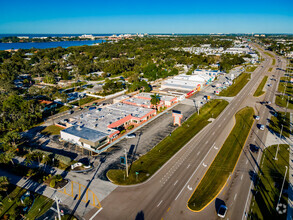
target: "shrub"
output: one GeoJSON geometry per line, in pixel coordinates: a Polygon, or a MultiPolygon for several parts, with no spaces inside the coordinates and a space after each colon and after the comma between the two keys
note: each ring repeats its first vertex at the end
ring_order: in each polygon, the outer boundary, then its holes
{"type": "Polygon", "coordinates": [[[123,134],[127,131],[125,130],[123,130],[119,133],[122,134],[123,134]]]}
{"type": "Polygon", "coordinates": [[[126,129],[130,130],[134,128],[134,125],[131,125],[126,129]]]}
{"type": "Polygon", "coordinates": [[[57,175],[55,176],[56,182],[59,182],[63,180],[62,176],[61,175],[57,175]]]}
{"type": "Polygon", "coordinates": [[[50,187],[54,188],[55,186],[55,179],[52,179],[50,182],[50,187]]]}

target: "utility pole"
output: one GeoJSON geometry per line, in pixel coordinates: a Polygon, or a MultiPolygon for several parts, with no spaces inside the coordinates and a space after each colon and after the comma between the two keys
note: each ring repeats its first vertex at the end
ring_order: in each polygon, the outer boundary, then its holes
{"type": "Polygon", "coordinates": [[[128,177],[128,170],[127,157],[127,153],[126,149],[124,149],[125,153],[124,151],[125,155],[125,159],[126,171],[126,177],[128,177]]]}
{"type": "Polygon", "coordinates": [[[61,218],[59,206],[59,200],[56,195],[55,198],[57,209],[58,216],[58,220],[61,220],[61,218]]]}
{"type": "MultiPolygon", "coordinates": [[[[277,147],[276,154],[274,160],[278,160],[277,155],[279,150],[279,146],[280,142],[279,142],[277,147]]],[[[283,128],[283,124],[281,124],[282,128],[281,126],[280,140],[281,142],[283,128]]]]}
{"type": "Polygon", "coordinates": [[[276,208],[277,208],[280,202],[281,197],[283,189],[284,183],[285,181],[288,168],[288,166],[284,166],[286,167],[286,169],[283,181],[280,193],[278,201],[276,208]]]}

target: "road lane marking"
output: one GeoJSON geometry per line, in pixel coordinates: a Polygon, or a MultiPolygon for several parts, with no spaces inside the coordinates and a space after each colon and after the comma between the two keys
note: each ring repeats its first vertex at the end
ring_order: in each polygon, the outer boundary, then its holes
{"type": "Polygon", "coordinates": [[[158,208],[160,205],[163,201],[162,199],[157,206],[158,208]]]}
{"type": "Polygon", "coordinates": [[[243,178],[243,173],[241,176],[241,181],[243,178]]]}
{"type": "Polygon", "coordinates": [[[234,202],[236,200],[237,194],[237,192],[234,197],[234,202]]]}
{"type": "Polygon", "coordinates": [[[218,150],[218,147],[214,146],[214,149],[218,150]]]}
{"type": "Polygon", "coordinates": [[[214,135],[216,133],[214,132],[211,134],[214,135]]]}
{"type": "Polygon", "coordinates": [[[93,220],[97,214],[101,211],[102,211],[103,208],[102,207],[88,220],[93,220]]]}
{"type": "Polygon", "coordinates": [[[197,157],[200,153],[200,150],[197,154],[197,157]]]}
{"type": "Polygon", "coordinates": [[[204,167],[206,167],[208,166],[204,163],[202,163],[204,167]]]}
{"type": "Polygon", "coordinates": [[[227,118],[222,119],[225,121],[226,119],[227,118]]]}
{"type": "Polygon", "coordinates": [[[248,160],[247,158],[246,164],[248,164],[248,160]]]}
{"type": "Polygon", "coordinates": [[[188,185],[187,187],[189,191],[190,190],[191,192],[192,189],[193,188],[188,185]]]}
{"type": "Polygon", "coordinates": [[[220,128],[221,127],[221,123],[218,127],[220,128]]]}
{"type": "Polygon", "coordinates": [[[201,165],[201,164],[205,159],[210,152],[213,147],[214,147],[215,143],[214,143],[205,156],[201,162],[190,177],[181,190],[175,199],[176,201],[181,194],[185,188],[188,183],[197,171],[201,165]]]}
{"type": "Polygon", "coordinates": [[[176,183],[175,181],[174,186],[177,184],[178,180],[176,180],[176,183]]]}
{"type": "Polygon", "coordinates": [[[187,170],[190,166],[190,163],[187,167],[187,170]]]}
{"type": "Polygon", "coordinates": [[[171,207],[170,206],[167,210],[168,213],[169,211],[171,207]]]}
{"type": "Polygon", "coordinates": [[[207,140],[205,144],[209,143],[208,142],[207,140]]]}

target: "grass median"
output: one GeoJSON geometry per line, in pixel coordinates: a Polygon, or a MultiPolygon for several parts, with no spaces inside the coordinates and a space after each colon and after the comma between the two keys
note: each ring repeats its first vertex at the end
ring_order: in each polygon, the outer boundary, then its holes
{"type": "Polygon", "coordinates": [[[263,89],[268,78],[268,76],[264,76],[263,80],[261,82],[255,92],[253,96],[258,97],[264,94],[265,92],[264,93],[263,89]]]}
{"type": "Polygon", "coordinates": [[[113,183],[123,185],[129,185],[138,183],[142,182],[146,180],[151,176],[161,167],[192,138],[209,123],[208,119],[212,117],[216,118],[225,108],[228,104],[228,102],[224,100],[212,100],[203,106],[200,111],[200,114],[195,113],[185,122],[173,132],[171,136],[169,136],[164,139],[156,146],[150,151],[146,154],[141,157],[137,160],[130,166],[129,173],[129,177],[125,179],[125,170],[113,169],[108,171],[107,176],[113,183]]]}
{"type": "Polygon", "coordinates": [[[271,66],[268,71],[269,72],[271,72],[273,69],[271,66]]]}
{"type": "MultiPolygon", "coordinates": [[[[277,145],[273,145],[266,148],[262,157],[261,163],[261,171],[255,175],[254,180],[255,188],[251,191],[254,195],[251,202],[250,211],[248,215],[248,219],[286,219],[288,213],[279,214],[276,210],[276,206],[278,202],[279,196],[284,178],[284,175],[286,170],[285,166],[289,166],[289,153],[288,149],[289,145],[281,144],[283,145],[279,145],[278,160],[274,160],[277,145]]],[[[285,204],[285,207],[287,207],[288,201],[288,197],[287,193],[283,193],[280,200],[280,204],[285,204]]],[[[284,186],[284,192],[288,187],[288,173],[287,171],[286,180],[284,186]]]]}
{"type": "Polygon", "coordinates": [[[285,116],[285,112],[277,112],[277,113],[274,117],[273,115],[269,121],[270,122],[269,127],[272,130],[276,133],[280,134],[282,126],[283,124],[283,128],[282,135],[285,137],[289,137],[290,133],[291,135],[290,122],[290,114],[288,111],[285,116]]]}
{"type": "Polygon", "coordinates": [[[219,94],[219,96],[231,97],[236,96],[247,83],[250,79],[251,74],[249,73],[242,73],[242,74],[235,79],[234,78],[233,84],[226,89],[221,91],[219,94]]]}
{"type": "Polygon", "coordinates": [[[250,107],[246,107],[241,110],[235,115],[236,122],[230,134],[223,145],[213,162],[207,171],[191,197],[188,202],[188,206],[191,210],[198,211],[202,210],[205,206],[209,204],[218,194],[224,186],[229,176],[233,171],[235,167],[242,150],[250,131],[253,121],[254,110],[250,107]]]}
{"type": "Polygon", "coordinates": [[[289,96],[277,95],[275,101],[276,105],[283,107],[287,107],[288,105],[288,109],[293,109],[293,99],[289,96]]]}

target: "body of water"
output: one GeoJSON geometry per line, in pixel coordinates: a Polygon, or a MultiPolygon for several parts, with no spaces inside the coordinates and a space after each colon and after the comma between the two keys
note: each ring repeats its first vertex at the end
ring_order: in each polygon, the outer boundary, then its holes
{"type": "Polygon", "coordinates": [[[52,48],[61,47],[66,48],[71,46],[75,46],[92,45],[94,44],[103,42],[103,40],[89,40],[85,41],[69,41],[51,42],[44,42],[38,43],[34,42],[22,43],[0,43],[0,50],[17,49],[29,49],[33,48],[40,49],[52,48]]]}

